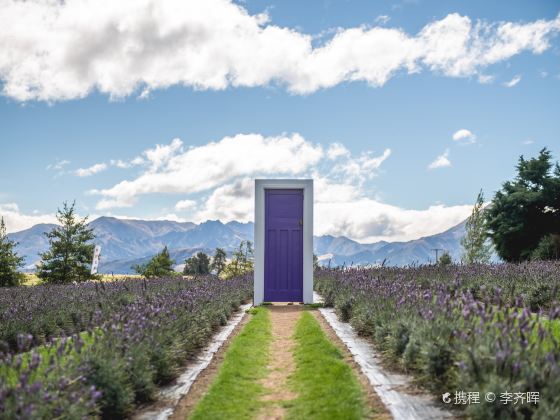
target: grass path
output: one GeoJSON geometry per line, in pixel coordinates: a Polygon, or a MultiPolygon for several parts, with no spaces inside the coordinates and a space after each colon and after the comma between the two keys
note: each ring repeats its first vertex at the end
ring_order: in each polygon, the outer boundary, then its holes
{"type": "Polygon", "coordinates": [[[372,414],[367,406],[364,393],[360,383],[349,364],[345,362],[341,350],[329,340],[319,323],[311,313],[306,311],[297,323],[294,337],[296,342],[294,355],[297,367],[295,373],[290,379],[291,384],[298,394],[287,414],[288,419],[345,419],[349,420],[367,418],[372,414]]]}
{"type": "Polygon", "coordinates": [[[302,314],[302,308],[298,306],[289,305],[291,306],[269,306],[270,313],[273,339],[271,345],[267,376],[261,382],[265,388],[265,395],[260,399],[265,403],[257,416],[257,420],[274,419],[280,419],[285,417],[286,413],[286,408],[297,395],[289,385],[288,379],[295,371],[296,367],[293,355],[295,348],[294,332],[299,318],[302,314]]]}
{"type": "Polygon", "coordinates": [[[260,397],[264,392],[264,388],[260,381],[267,373],[267,365],[269,358],[269,349],[271,340],[269,311],[262,308],[255,308],[253,316],[240,333],[232,342],[226,354],[218,375],[207,393],[197,405],[190,418],[203,420],[212,419],[248,419],[254,417],[262,405],[260,397]]]}
{"type": "Polygon", "coordinates": [[[317,311],[310,311],[296,305],[280,306],[253,308],[251,318],[236,337],[231,342],[212,384],[188,418],[199,419],[255,419],[259,420],[280,419],[340,419],[347,420],[371,418],[380,419],[390,418],[377,396],[357,369],[349,352],[337,339],[317,311]]]}

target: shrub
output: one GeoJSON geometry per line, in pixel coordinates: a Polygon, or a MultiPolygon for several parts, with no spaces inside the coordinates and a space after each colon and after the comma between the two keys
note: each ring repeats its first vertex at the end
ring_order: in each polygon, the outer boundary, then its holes
{"type": "Polygon", "coordinates": [[[248,275],[224,282],[214,277],[209,277],[187,282],[174,278],[145,281],[129,280],[99,285],[90,283],[73,285],[12,288],[4,293],[0,290],[0,336],[5,337],[20,331],[25,332],[16,334],[15,344],[0,343],[0,407],[4,407],[7,418],[54,418],[62,416],[69,418],[94,417],[99,414],[105,418],[123,418],[132,411],[136,402],[144,402],[153,398],[157,385],[171,381],[177,374],[179,367],[207,342],[213,331],[240,303],[251,295],[252,281],[248,275]],[[49,339],[46,344],[30,349],[40,343],[26,332],[34,328],[43,332],[45,325],[52,325],[53,320],[64,328],[77,330],[80,325],[86,325],[86,331],[75,334],[70,338],[49,339]],[[77,307],[84,309],[79,321],[75,316],[77,307]],[[30,302],[28,306],[21,305],[22,301],[30,302]]]}
{"type": "Polygon", "coordinates": [[[496,392],[540,392],[540,400],[538,405],[472,404],[465,410],[468,417],[476,418],[556,418],[560,408],[557,395],[560,355],[560,262],[546,261],[535,261],[530,263],[490,265],[479,264],[422,266],[409,268],[386,267],[342,270],[318,268],[315,273],[315,287],[335,308],[340,317],[348,320],[360,334],[370,337],[383,358],[394,366],[401,366],[415,375],[418,381],[439,394],[442,389],[479,391],[482,397],[485,390],[496,392]]]}

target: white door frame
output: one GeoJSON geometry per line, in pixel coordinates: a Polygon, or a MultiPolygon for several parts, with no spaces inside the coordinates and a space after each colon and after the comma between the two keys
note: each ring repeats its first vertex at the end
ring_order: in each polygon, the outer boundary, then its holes
{"type": "Polygon", "coordinates": [[[255,248],[254,283],[254,306],[263,304],[264,296],[265,231],[265,189],[303,189],[303,200],[303,299],[304,303],[313,303],[313,179],[255,179],[255,230],[254,234],[255,248]]]}

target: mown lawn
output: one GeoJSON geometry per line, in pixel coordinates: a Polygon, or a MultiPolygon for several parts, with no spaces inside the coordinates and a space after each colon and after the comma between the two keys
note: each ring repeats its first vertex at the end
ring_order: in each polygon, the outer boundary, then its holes
{"type": "Polygon", "coordinates": [[[368,415],[362,388],[350,366],[343,359],[342,353],[328,338],[317,321],[310,313],[305,311],[298,322],[295,333],[296,347],[294,355],[296,363],[296,370],[291,380],[291,385],[298,395],[289,408],[287,418],[292,419],[361,419],[368,415]]]}
{"type": "Polygon", "coordinates": [[[262,405],[260,397],[264,392],[264,388],[258,381],[266,375],[269,355],[269,346],[271,339],[271,332],[269,311],[263,308],[255,308],[252,318],[245,326],[239,335],[234,339],[226,353],[223,363],[214,382],[204,397],[197,405],[191,417],[193,419],[246,419],[254,417],[262,405]]]}

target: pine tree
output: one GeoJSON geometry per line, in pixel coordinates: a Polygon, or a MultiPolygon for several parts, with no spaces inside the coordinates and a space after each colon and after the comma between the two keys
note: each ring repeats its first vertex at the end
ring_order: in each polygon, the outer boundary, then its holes
{"type": "Polygon", "coordinates": [[[210,260],[207,254],[203,252],[198,252],[196,255],[192,256],[185,261],[185,265],[183,273],[187,275],[204,275],[210,273],[210,260]]]}
{"type": "Polygon", "coordinates": [[[468,264],[477,263],[489,263],[491,258],[492,248],[489,242],[487,234],[486,218],[484,212],[484,197],[481,189],[478,195],[471,214],[466,223],[466,233],[461,242],[463,249],[463,253],[462,258],[464,263],[468,264]]]}
{"type": "Polygon", "coordinates": [[[14,249],[17,243],[9,239],[7,235],[5,223],[2,216],[0,219],[0,287],[9,286],[16,286],[20,284],[23,279],[23,273],[18,272],[18,268],[22,267],[24,258],[17,255],[14,249]]]}
{"type": "Polygon", "coordinates": [[[163,250],[152,258],[148,263],[141,265],[134,266],[133,269],[138,273],[147,278],[151,278],[166,277],[175,276],[177,273],[174,271],[173,266],[175,262],[170,257],[167,246],[165,246],[163,250]]]}
{"type": "Polygon", "coordinates": [[[452,259],[449,253],[446,250],[441,256],[438,261],[439,265],[446,266],[452,264],[452,259]]]}
{"type": "Polygon", "coordinates": [[[215,271],[217,276],[219,276],[224,269],[226,265],[227,261],[227,256],[225,250],[221,248],[216,248],[215,253],[212,260],[211,266],[211,270],[215,271]]]}
{"type": "Polygon", "coordinates": [[[87,226],[87,217],[81,219],[77,217],[75,210],[75,201],[70,206],[64,201],[62,210],[58,208],[57,219],[60,224],[51,231],[45,234],[48,239],[50,248],[47,252],[40,254],[42,261],[38,267],[37,274],[43,281],[51,283],[61,283],[80,282],[95,278],[90,272],[90,266],[93,256],[94,246],[91,242],[95,237],[93,230],[87,226]]]}

